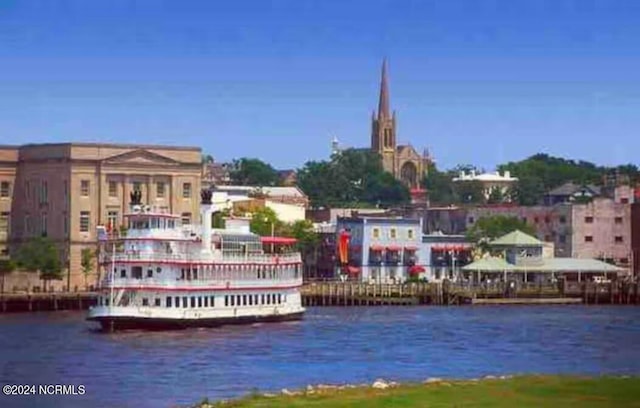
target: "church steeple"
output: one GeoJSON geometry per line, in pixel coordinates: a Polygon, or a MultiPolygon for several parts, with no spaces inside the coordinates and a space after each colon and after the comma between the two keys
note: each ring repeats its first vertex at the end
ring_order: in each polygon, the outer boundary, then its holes
{"type": "Polygon", "coordinates": [[[387,74],[387,61],[385,57],[382,64],[381,79],[379,100],[378,113],[378,119],[390,119],[390,113],[389,92],[387,74]]]}

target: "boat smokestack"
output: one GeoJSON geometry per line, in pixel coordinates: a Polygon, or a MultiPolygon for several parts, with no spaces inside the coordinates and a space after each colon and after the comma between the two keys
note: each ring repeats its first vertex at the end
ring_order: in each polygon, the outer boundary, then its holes
{"type": "Polygon", "coordinates": [[[212,192],[206,188],[201,191],[201,207],[200,207],[202,223],[201,227],[202,253],[211,253],[212,235],[212,215],[213,211],[212,200],[212,192]]]}

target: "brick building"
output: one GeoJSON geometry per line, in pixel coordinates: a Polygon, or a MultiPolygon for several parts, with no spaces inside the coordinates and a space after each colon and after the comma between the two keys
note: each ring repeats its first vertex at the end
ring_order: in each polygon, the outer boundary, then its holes
{"type": "Polygon", "coordinates": [[[0,196],[0,210],[10,222],[5,228],[0,218],[0,248],[7,245],[2,243],[2,229],[12,249],[31,237],[49,236],[59,247],[61,257],[66,268],[65,284],[71,289],[84,284],[80,263],[82,248],[96,248],[96,225],[122,225],[123,214],[128,208],[129,193],[134,190],[141,190],[144,203],[182,215],[184,222],[195,221],[198,214],[202,169],[200,148],[80,143],[62,143],[58,144],[39,144],[0,148],[0,196]]]}
{"type": "MultiPolygon", "coordinates": [[[[637,201],[631,205],[631,246],[632,270],[633,276],[637,277],[640,276],[640,199],[640,194],[636,198],[637,201]]],[[[640,193],[640,190],[637,191],[640,193]]]]}

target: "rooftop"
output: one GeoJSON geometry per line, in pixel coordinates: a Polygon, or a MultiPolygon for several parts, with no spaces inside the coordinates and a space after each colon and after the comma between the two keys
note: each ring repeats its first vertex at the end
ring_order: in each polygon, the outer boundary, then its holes
{"type": "Polygon", "coordinates": [[[527,234],[519,230],[516,230],[492,241],[489,245],[496,246],[513,246],[517,247],[528,246],[541,246],[544,244],[542,242],[534,237],[527,234]]]}
{"type": "Polygon", "coordinates": [[[500,271],[519,272],[618,272],[625,272],[626,270],[604,262],[594,259],[568,258],[543,258],[541,264],[537,265],[516,265],[508,263],[504,259],[496,257],[489,257],[474,262],[462,268],[465,271],[473,271],[496,272],[500,271]]]}

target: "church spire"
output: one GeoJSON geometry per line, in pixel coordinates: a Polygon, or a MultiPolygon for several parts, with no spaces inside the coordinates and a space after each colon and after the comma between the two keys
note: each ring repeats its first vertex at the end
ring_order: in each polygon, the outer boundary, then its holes
{"type": "Polygon", "coordinates": [[[382,66],[381,80],[379,101],[378,112],[378,117],[390,119],[391,118],[390,113],[389,95],[387,73],[387,62],[386,58],[384,58],[382,66]]]}

